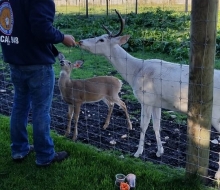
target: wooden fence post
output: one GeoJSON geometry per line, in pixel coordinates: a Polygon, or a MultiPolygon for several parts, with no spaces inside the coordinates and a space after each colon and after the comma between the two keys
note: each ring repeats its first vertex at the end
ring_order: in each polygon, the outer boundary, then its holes
{"type": "Polygon", "coordinates": [[[89,15],[88,10],[89,10],[88,5],[88,0],[86,0],[86,17],[87,19],[89,15]]]}
{"type": "Polygon", "coordinates": [[[188,0],[185,0],[185,12],[188,12],[188,0]]]}
{"type": "Polygon", "coordinates": [[[190,47],[189,81],[188,108],[188,118],[187,122],[188,126],[187,134],[188,142],[186,161],[186,175],[197,174],[200,176],[206,176],[208,171],[209,158],[210,136],[212,112],[213,94],[213,78],[215,57],[216,45],[216,30],[217,20],[218,0],[192,0],[191,20],[190,47]]]}
{"type": "Polygon", "coordinates": [[[109,13],[109,5],[108,1],[110,0],[106,0],[106,14],[108,17],[109,13]]]}
{"type": "Polygon", "coordinates": [[[138,0],[136,0],[135,3],[135,14],[139,13],[138,12],[138,0]]]}

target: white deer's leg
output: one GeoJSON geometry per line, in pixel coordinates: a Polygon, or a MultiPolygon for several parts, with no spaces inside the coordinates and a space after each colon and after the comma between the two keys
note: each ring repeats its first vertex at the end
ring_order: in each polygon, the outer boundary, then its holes
{"type": "Polygon", "coordinates": [[[160,129],[161,115],[161,108],[154,107],[152,112],[153,128],[155,133],[157,144],[157,151],[156,156],[159,157],[164,153],[164,149],[162,145],[160,133],[160,129]]]}
{"type": "MultiPolygon", "coordinates": [[[[220,131],[220,120],[218,114],[219,116],[219,110],[214,109],[213,111],[212,120],[212,125],[219,133],[220,131]]],[[[220,152],[219,154],[219,158],[218,163],[219,167],[215,175],[215,179],[220,180],[220,152]]],[[[214,108],[216,108],[215,106],[214,108]]]]}
{"type": "Polygon", "coordinates": [[[70,134],[71,126],[72,116],[73,118],[74,106],[72,105],[68,105],[68,109],[67,118],[68,122],[67,127],[65,134],[65,136],[68,136],[70,134]]]}
{"type": "Polygon", "coordinates": [[[139,157],[143,152],[145,138],[145,134],[149,124],[152,112],[152,108],[153,107],[142,104],[141,107],[141,123],[140,127],[141,129],[139,142],[138,149],[134,155],[135,157],[139,157]]]}
{"type": "Polygon", "coordinates": [[[219,154],[219,162],[218,163],[219,167],[215,175],[215,179],[220,180],[220,152],[219,154]]]}

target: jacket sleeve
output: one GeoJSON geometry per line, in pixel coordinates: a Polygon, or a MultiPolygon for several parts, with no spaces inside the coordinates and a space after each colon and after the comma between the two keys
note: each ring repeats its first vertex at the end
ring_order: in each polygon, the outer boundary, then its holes
{"type": "Polygon", "coordinates": [[[55,13],[55,5],[53,0],[30,0],[29,3],[29,21],[33,35],[39,40],[47,43],[51,43],[56,44],[62,42],[64,38],[64,34],[62,33],[53,26],[53,24],[55,13]]]}

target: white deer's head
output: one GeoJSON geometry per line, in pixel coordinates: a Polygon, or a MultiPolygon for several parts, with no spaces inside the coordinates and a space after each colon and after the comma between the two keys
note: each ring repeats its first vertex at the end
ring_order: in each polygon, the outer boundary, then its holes
{"type": "Polygon", "coordinates": [[[104,34],[100,36],[93,38],[84,39],[79,41],[80,48],[87,50],[92,53],[94,54],[98,54],[107,56],[111,56],[111,49],[118,45],[120,46],[126,43],[130,37],[129,35],[120,36],[123,30],[125,23],[125,21],[121,16],[117,10],[115,10],[120,20],[121,26],[119,32],[116,34],[114,34],[110,31],[109,31],[107,27],[103,25],[103,27],[107,32],[107,34],[104,34]]]}

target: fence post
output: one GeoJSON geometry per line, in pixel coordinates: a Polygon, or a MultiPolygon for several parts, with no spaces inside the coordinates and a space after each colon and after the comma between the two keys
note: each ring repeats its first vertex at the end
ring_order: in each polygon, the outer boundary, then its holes
{"type": "Polygon", "coordinates": [[[185,12],[188,12],[188,0],[185,0],[185,12]]]}
{"type": "Polygon", "coordinates": [[[107,9],[109,9],[109,5],[108,0],[106,0],[106,13],[107,17],[109,14],[109,10],[107,9]]]}
{"type": "Polygon", "coordinates": [[[88,0],[86,0],[86,17],[87,19],[89,14],[88,13],[88,0]]]}
{"type": "Polygon", "coordinates": [[[187,122],[188,126],[187,133],[188,143],[186,161],[186,175],[197,174],[200,176],[207,176],[208,170],[209,158],[210,136],[212,112],[213,94],[213,79],[216,45],[216,30],[217,20],[218,0],[192,0],[191,20],[190,45],[190,54],[189,77],[188,111],[188,118],[187,122]]]}
{"type": "Polygon", "coordinates": [[[135,14],[139,13],[138,12],[138,0],[136,0],[135,3],[135,14]]]}

